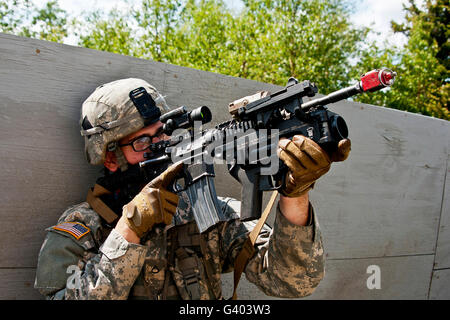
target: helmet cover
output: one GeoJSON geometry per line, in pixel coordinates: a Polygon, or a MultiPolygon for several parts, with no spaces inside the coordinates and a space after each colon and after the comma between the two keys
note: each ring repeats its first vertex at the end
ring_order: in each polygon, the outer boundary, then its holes
{"type": "Polygon", "coordinates": [[[82,105],[80,124],[81,126],[81,134],[85,140],[85,154],[88,162],[93,165],[99,165],[104,163],[107,149],[114,151],[117,147],[117,142],[121,139],[141,129],[145,126],[144,121],[129,95],[131,91],[142,86],[155,102],[156,105],[163,114],[170,110],[163,96],[152,85],[141,79],[129,78],[114,81],[100,86],[86,99],[82,105]]]}

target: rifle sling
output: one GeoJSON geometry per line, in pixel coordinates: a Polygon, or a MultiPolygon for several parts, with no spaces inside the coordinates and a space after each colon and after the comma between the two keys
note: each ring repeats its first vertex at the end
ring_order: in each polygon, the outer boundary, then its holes
{"type": "Polygon", "coordinates": [[[99,184],[95,184],[93,189],[89,189],[86,200],[93,209],[109,224],[115,221],[119,216],[105,204],[100,198],[101,195],[110,194],[111,192],[100,185],[99,184]]]}
{"type": "Polygon", "coordinates": [[[273,191],[271,197],[258,222],[254,228],[250,233],[237,257],[234,264],[234,286],[232,300],[237,300],[237,288],[242,274],[247,264],[248,260],[252,257],[255,252],[254,245],[259,234],[272,209],[278,194],[278,191],[273,191]]]}

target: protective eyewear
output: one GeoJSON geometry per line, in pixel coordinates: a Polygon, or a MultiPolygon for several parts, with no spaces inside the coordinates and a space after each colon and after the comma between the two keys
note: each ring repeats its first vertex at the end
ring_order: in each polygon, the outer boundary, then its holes
{"type": "Polygon", "coordinates": [[[120,147],[131,145],[132,149],[136,152],[140,152],[144,151],[148,149],[152,143],[156,143],[157,142],[163,138],[163,131],[162,126],[155,135],[151,136],[146,134],[133,138],[130,142],[123,144],[119,144],[120,147]]]}

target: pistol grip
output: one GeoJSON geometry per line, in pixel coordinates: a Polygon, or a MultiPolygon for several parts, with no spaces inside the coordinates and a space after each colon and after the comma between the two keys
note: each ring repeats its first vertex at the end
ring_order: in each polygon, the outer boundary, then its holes
{"type": "Polygon", "coordinates": [[[240,169],[237,174],[240,182],[242,186],[241,193],[241,220],[248,220],[259,219],[261,215],[262,205],[262,197],[263,191],[260,190],[260,175],[259,168],[256,167],[251,169],[247,170],[240,169]]]}

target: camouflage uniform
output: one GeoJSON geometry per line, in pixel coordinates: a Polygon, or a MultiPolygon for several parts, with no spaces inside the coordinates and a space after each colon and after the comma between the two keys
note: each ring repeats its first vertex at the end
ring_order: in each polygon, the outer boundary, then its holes
{"type": "MultiPolygon", "coordinates": [[[[60,218],[57,225],[47,229],[47,234],[39,255],[35,286],[48,299],[129,299],[135,298],[158,299],[222,299],[220,274],[232,270],[236,258],[254,224],[250,222],[241,222],[239,218],[240,202],[229,198],[218,199],[228,219],[199,234],[187,196],[181,193],[180,202],[172,222],[169,226],[155,225],[141,240],[141,244],[129,243],[117,232],[86,202],[67,209],[60,218]]],[[[317,220],[311,208],[309,226],[297,226],[290,224],[278,210],[273,230],[264,228],[256,243],[256,252],[247,264],[245,271],[247,279],[256,285],[267,295],[282,297],[301,297],[311,294],[323,276],[324,270],[322,241],[317,220]]],[[[150,95],[162,113],[167,107],[164,99],[153,86],[140,79],[122,79],[98,87],[83,104],[80,122],[85,142],[85,151],[88,162],[94,165],[100,165],[104,163],[107,150],[115,153],[122,172],[129,169],[123,153],[118,146],[118,141],[144,127],[145,120],[129,97],[130,91],[142,86],[150,95]]]]}
{"type": "MultiPolygon", "coordinates": [[[[230,198],[219,198],[220,203],[229,220],[219,224],[199,235],[186,195],[182,195],[173,223],[168,226],[156,225],[141,240],[141,245],[129,243],[113,229],[85,202],[67,209],[58,221],[58,225],[47,229],[47,234],[39,255],[35,286],[47,299],[222,299],[220,274],[232,271],[234,262],[249,232],[253,229],[255,222],[240,222],[239,217],[240,202],[230,198]],[[79,238],[57,227],[65,222],[77,222],[90,231],[79,238]]],[[[256,252],[245,268],[246,278],[260,288],[266,295],[287,298],[296,298],[310,295],[324,275],[323,247],[317,218],[310,206],[310,220],[308,226],[296,226],[287,221],[278,209],[273,230],[265,225],[256,243],[256,252]]]]}

